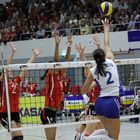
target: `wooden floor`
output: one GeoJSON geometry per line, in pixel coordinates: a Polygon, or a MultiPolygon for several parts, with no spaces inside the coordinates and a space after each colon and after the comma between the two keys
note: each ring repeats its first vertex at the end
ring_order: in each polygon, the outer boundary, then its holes
{"type": "MultiPolygon", "coordinates": [[[[139,140],[140,138],[140,123],[121,122],[121,129],[120,136],[120,140],[139,140]]],[[[63,127],[59,127],[57,133],[57,139],[55,140],[72,140],[74,139],[75,131],[75,127],[73,126],[69,127],[71,126],[67,126],[63,127]]],[[[32,129],[34,130],[23,131],[24,135],[24,140],[46,140],[45,136],[44,131],[43,129],[32,129]]],[[[4,133],[0,133],[0,140],[11,140],[10,135],[6,132],[4,133]]]]}

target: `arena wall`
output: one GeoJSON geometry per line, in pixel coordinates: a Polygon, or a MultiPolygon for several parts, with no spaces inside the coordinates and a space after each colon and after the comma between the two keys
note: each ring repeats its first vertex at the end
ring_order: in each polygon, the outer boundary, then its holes
{"type": "MultiPolygon", "coordinates": [[[[38,39],[23,41],[14,42],[17,48],[17,52],[14,58],[18,62],[22,63],[26,62],[23,60],[26,59],[30,57],[32,53],[32,49],[38,47],[36,48],[40,48],[41,52],[41,54],[37,61],[42,62],[44,62],[52,59],[54,52],[55,45],[54,38],[46,38],[44,39],[38,39]]],[[[124,57],[122,58],[124,58],[128,56],[131,58],[135,57],[133,54],[131,50],[131,49],[140,48],[139,41],[133,42],[128,42],[128,32],[126,31],[122,32],[111,32],[110,35],[110,42],[113,52],[117,52],[114,54],[117,54],[118,58],[124,57]],[[130,54],[132,53],[132,55],[130,54]]],[[[81,43],[82,45],[87,47],[85,51],[87,54],[92,52],[95,47],[95,45],[91,43],[92,41],[93,34],[89,34],[91,35],[87,35],[73,36],[74,39],[73,46],[71,53],[71,54],[73,57],[74,58],[76,54],[76,50],[74,48],[76,43],[82,42],[81,43]]],[[[61,58],[59,59],[63,59],[62,53],[67,47],[66,43],[67,39],[66,37],[63,37],[60,46],[60,54],[61,58]]],[[[8,56],[10,50],[8,46],[7,45],[5,46],[3,45],[4,58],[6,59],[8,56]]],[[[101,46],[103,46],[103,35],[102,33],[98,34],[98,35],[101,41],[101,46]]],[[[137,53],[139,51],[136,51],[136,55],[137,53]]]]}

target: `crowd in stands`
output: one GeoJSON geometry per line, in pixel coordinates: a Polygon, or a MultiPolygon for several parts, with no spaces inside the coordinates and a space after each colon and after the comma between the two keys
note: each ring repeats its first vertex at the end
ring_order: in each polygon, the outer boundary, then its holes
{"type": "MultiPolygon", "coordinates": [[[[9,41],[27,40],[36,38],[38,39],[43,38],[47,38],[52,37],[53,33],[57,30],[59,30],[61,35],[66,36],[68,32],[74,35],[83,35],[93,33],[98,33],[103,32],[102,24],[101,21],[104,16],[99,13],[98,6],[103,0],[97,0],[99,1],[91,0],[17,0],[10,0],[12,1],[5,4],[7,5],[0,5],[0,33],[2,34],[4,42],[9,41]]],[[[140,29],[140,4],[139,0],[113,0],[112,5],[113,3],[113,14],[109,17],[112,21],[113,25],[111,31],[120,31],[136,29],[140,29]]]]}

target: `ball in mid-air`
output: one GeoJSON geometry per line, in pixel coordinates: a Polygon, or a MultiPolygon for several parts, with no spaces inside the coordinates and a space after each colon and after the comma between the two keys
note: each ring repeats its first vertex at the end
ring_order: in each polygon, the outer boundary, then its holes
{"type": "Polygon", "coordinates": [[[106,16],[108,16],[112,14],[113,10],[112,3],[105,1],[107,2],[102,2],[99,7],[99,9],[100,13],[106,16]]]}

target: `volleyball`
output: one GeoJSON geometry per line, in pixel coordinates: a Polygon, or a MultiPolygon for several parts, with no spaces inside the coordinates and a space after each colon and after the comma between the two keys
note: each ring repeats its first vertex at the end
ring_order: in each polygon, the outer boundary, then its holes
{"type": "Polygon", "coordinates": [[[106,16],[108,16],[112,14],[113,10],[112,3],[108,2],[102,2],[99,7],[99,9],[100,13],[106,16]]]}

